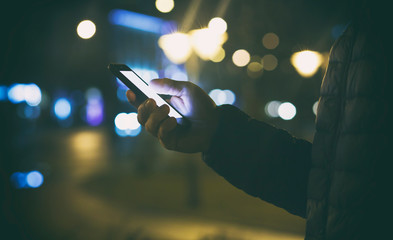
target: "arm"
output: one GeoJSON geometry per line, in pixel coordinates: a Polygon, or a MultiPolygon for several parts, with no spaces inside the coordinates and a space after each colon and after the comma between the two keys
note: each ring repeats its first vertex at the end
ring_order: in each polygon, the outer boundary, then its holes
{"type": "Polygon", "coordinates": [[[190,153],[203,152],[205,162],[234,185],[252,195],[279,206],[296,215],[305,217],[307,179],[309,170],[311,150],[311,144],[305,141],[296,139],[283,130],[279,130],[267,124],[254,120],[236,108],[229,105],[217,107],[209,96],[198,86],[189,82],[181,82],[168,79],[158,79],[150,81],[150,86],[155,89],[157,93],[172,95],[171,102],[178,110],[190,120],[192,126],[188,128],[182,128],[173,117],[168,117],[169,109],[166,105],[158,107],[152,99],[141,103],[131,91],[127,91],[127,96],[131,104],[138,108],[138,120],[150,134],[156,137],[165,148],[176,151],[190,153]]]}
{"type": "Polygon", "coordinates": [[[311,160],[311,144],[307,141],[296,139],[284,130],[277,129],[265,123],[252,119],[244,113],[232,106],[225,105],[218,108],[219,122],[218,127],[209,150],[203,153],[203,159],[208,165],[232,184],[253,196],[258,197],[277,206],[285,209],[289,212],[298,216],[305,217],[306,207],[306,193],[308,176],[311,160]]]}

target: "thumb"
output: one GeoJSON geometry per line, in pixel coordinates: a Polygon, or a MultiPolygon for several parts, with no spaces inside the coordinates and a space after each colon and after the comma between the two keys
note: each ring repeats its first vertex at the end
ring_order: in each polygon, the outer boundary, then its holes
{"type": "Polygon", "coordinates": [[[156,93],[177,96],[181,96],[186,87],[185,82],[181,81],[176,81],[171,79],[165,78],[161,78],[163,79],[155,79],[151,80],[149,84],[152,89],[156,91],[156,93]]]}

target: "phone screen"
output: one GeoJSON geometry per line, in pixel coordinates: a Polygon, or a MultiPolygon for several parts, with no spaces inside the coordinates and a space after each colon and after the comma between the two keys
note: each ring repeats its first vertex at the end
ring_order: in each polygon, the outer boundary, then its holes
{"type": "Polygon", "coordinates": [[[169,106],[170,111],[168,115],[171,117],[180,118],[182,118],[182,115],[170,105],[161,97],[153,90],[149,87],[147,83],[140,78],[135,72],[126,70],[121,70],[120,73],[124,75],[127,79],[139,89],[149,98],[155,99],[157,106],[161,106],[165,104],[169,106]]]}

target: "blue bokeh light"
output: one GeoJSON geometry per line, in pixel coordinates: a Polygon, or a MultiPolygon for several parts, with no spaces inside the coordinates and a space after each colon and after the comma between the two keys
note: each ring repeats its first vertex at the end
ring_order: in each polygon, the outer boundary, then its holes
{"type": "Polygon", "coordinates": [[[29,186],[31,188],[36,188],[40,187],[43,183],[44,182],[44,178],[42,174],[38,171],[30,171],[26,176],[26,180],[27,186],[29,186]]]}
{"type": "Polygon", "coordinates": [[[57,118],[61,120],[67,119],[71,114],[71,111],[72,109],[70,101],[65,98],[61,98],[57,99],[54,105],[54,113],[57,118]]]}
{"type": "Polygon", "coordinates": [[[161,34],[162,32],[162,25],[166,22],[159,18],[138,13],[120,9],[113,9],[109,14],[109,20],[112,24],[130,28],[143,31],[152,33],[161,34]]]}
{"type": "Polygon", "coordinates": [[[34,171],[26,172],[17,172],[13,173],[10,177],[11,182],[14,186],[14,187],[18,189],[25,188],[36,188],[40,187],[43,183],[44,181],[44,177],[42,173],[36,170],[32,170],[34,171]]]}
{"type": "Polygon", "coordinates": [[[6,101],[8,99],[7,94],[7,87],[5,86],[0,85],[0,101],[6,101]]]}
{"type": "Polygon", "coordinates": [[[30,119],[36,119],[40,116],[41,112],[41,108],[38,106],[33,106],[35,107],[27,105],[23,107],[25,108],[24,109],[23,113],[25,118],[30,119]]]}
{"type": "Polygon", "coordinates": [[[10,178],[11,182],[14,186],[14,187],[18,189],[21,188],[25,188],[27,186],[26,175],[25,173],[20,172],[16,172],[12,174],[10,178]]]}

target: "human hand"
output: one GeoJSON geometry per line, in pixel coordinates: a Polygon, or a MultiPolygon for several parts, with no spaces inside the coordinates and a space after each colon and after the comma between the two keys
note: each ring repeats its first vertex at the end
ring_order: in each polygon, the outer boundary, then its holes
{"type": "Polygon", "coordinates": [[[169,108],[166,104],[158,107],[153,99],[149,99],[141,103],[136,97],[134,93],[130,90],[127,91],[127,97],[130,103],[138,109],[138,122],[151,134],[159,139],[161,145],[170,150],[189,153],[202,152],[207,150],[210,146],[213,135],[217,126],[218,120],[216,105],[206,92],[196,85],[190,82],[180,81],[176,81],[165,78],[152,80],[149,85],[159,94],[172,95],[170,103],[191,122],[189,126],[179,125],[174,117],[168,117],[169,108]]]}

